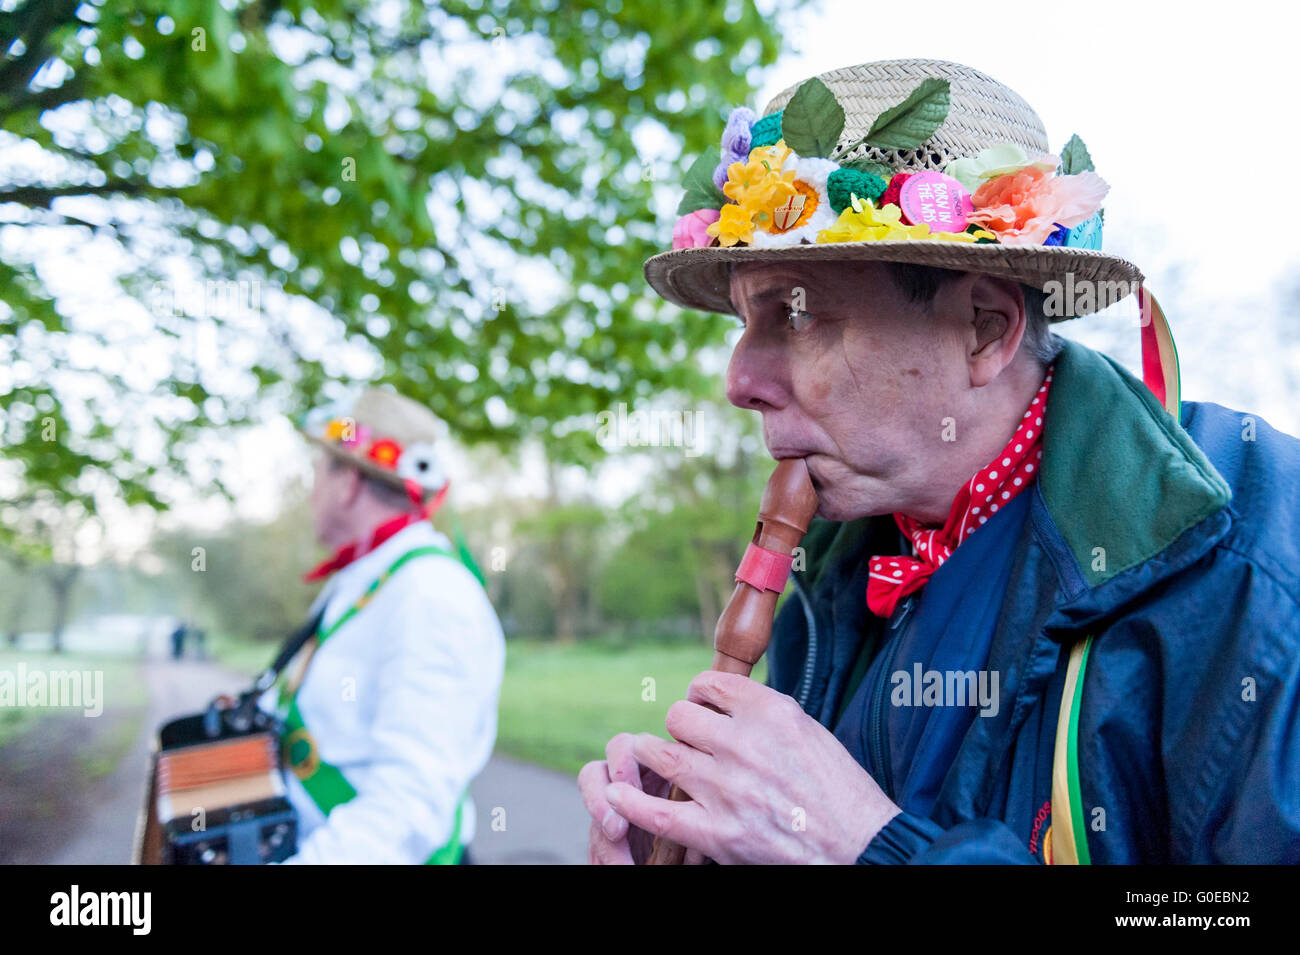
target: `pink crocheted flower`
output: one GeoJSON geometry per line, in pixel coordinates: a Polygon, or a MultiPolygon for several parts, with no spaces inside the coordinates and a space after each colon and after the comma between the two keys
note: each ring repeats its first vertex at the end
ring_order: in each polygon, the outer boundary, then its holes
{"type": "Polygon", "coordinates": [[[708,247],[714,239],[707,232],[708,227],[720,219],[720,211],[713,209],[700,209],[682,216],[675,225],[673,231],[673,249],[708,247]]]}

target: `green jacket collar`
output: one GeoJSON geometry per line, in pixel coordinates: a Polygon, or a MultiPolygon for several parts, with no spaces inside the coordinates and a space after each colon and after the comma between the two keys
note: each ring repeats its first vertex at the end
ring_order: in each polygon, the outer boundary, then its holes
{"type": "Polygon", "coordinates": [[[1045,427],[1039,485],[1045,504],[1089,586],[1098,585],[1162,552],[1186,531],[1226,505],[1232,496],[1229,486],[1200,449],[1143,384],[1109,357],[1068,340],[1056,361],[1045,427]]]}

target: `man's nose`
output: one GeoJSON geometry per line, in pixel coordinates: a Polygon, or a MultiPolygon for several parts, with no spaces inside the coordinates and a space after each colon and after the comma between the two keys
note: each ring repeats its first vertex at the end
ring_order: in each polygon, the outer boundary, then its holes
{"type": "Polygon", "coordinates": [[[726,377],[726,396],[730,403],[741,409],[762,411],[783,408],[790,398],[786,384],[784,364],[777,343],[758,340],[747,330],[736,345],[729,362],[726,377]]]}

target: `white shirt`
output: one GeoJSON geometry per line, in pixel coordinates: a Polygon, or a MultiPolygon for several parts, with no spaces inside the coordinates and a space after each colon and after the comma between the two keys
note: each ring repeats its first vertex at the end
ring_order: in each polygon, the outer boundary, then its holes
{"type": "MultiPolygon", "coordinates": [[[[377,590],[368,604],[320,645],[312,656],[296,697],[300,713],[315,741],[320,759],[338,768],[358,794],[325,817],[296,776],[287,771],[288,796],[299,816],[298,852],[288,862],[319,864],[421,864],[450,840],[456,808],[489,757],[495,741],[498,696],[504,668],[505,646],[499,621],[479,582],[456,558],[428,555],[411,559],[377,590]]],[[[375,549],[337,572],[315,606],[325,605],[322,633],[341,617],[383,572],[408,550],[429,545],[455,551],[447,538],[423,520],[402,530],[375,549]]],[[[461,842],[468,845],[475,831],[475,809],[467,797],[461,828],[461,842]]],[[[274,710],[278,687],[262,698],[263,709],[274,710]]],[[[302,658],[287,666],[285,675],[295,678],[302,658]]]]}

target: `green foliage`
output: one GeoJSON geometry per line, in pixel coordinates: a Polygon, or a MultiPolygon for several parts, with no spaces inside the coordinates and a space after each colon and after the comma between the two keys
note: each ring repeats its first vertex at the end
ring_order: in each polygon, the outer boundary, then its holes
{"type": "Polygon", "coordinates": [[[861,157],[846,161],[840,164],[843,169],[856,171],[883,179],[887,184],[894,174],[891,167],[884,163],[873,161],[861,157]]]}
{"type": "Polygon", "coordinates": [[[592,503],[552,504],[535,516],[522,522],[515,530],[525,539],[546,542],[534,563],[543,574],[550,590],[551,604],[554,609],[554,632],[560,641],[572,641],[582,634],[591,603],[592,568],[599,566],[602,555],[602,532],[608,521],[605,509],[592,503]]]}
{"type": "Polygon", "coordinates": [[[1060,173],[1064,175],[1069,175],[1095,169],[1092,158],[1083,141],[1078,135],[1074,133],[1061,152],[1062,162],[1060,173]]]}
{"type": "Polygon", "coordinates": [[[844,111],[829,88],[820,80],[814,77],[802,83],[783,110],[781,125],[785,144],[801,156],[829,157],[836,147],[845,123],[844,111]]]}
{"type": "Polygon", "coordinates": [[[880,114],[869,130],[866,139],[869,144],[883,148],[908,149],[919,148],[938,128],[946,118],[950,105],[949,81],[931,77],[922,81],[904,101],[880,114]]]}
{"type": "Polygon", "coordinates": [[[155,541],[153,551],[162,561],[164,571],[159,583],[172,596],[173,604],[168,612],[197,623],[202,629],[273,643],[283,639],[302,622],[317,588],[305,585],[301,575],[319,559],[304,495],[292,493],[289,506],[272,521],[264,523],[236,522],[215,533],[182,528],[168,532],[155,541]]]}
{"type": "MultiPolygon", "coordinates": [[[[717,142],[726,108],[748,99],[758,71],[778,54],[780,28],[747,0],[685,5],[668,14],[658,0],[374,2],[351,0],[22,0],[0,16],[0,143],[44,151],[49,175],[0,183],[0,227],[61,235],[72,256],[94,241],[111,240],[125,253],[121,287],[152,309],[152,337],[176,344],[144,362],[151,385],[63,361],[77,343],[121,347],[121,341],[56,298],[34,259],[13,253],[1,262],[0,359],[12,372],[0,382],[0,417],[10,466],[29,484],[68,500],[87,497],[90,477],[152,506],[160,472],[185,472],[187,446],[203,430],[257,420],[286,403],[300,411],[348,376],[375,377],[432,406],[462,439],[510,446],[532,435],[560,458],[589,463],[600,454],[589,429],[574,425],[605,407],[672,390],[695,394],[713,387],[688,358],[720,342],[724,325],[716,316],[681,312],[652,296],[640,280],[642,260],[668,246],[668,229],[653,218],[657,182],[677,183],[671,145],[693,154],[717,142]],[[262,292],[248,315],[212,314],[210,301],[173,308],[166,263],[178,260],[202,280],[248,284],[262,292]],[[75,404],[79,424],[42,441],[39,420],[75,404]],[[314,329],[290,322],[288,302],[297,297],[319,306],[314,329]],[[376,361],[375,372],[358,371],[339,349],[358,351],[376,361]],[[142,452],[140,436],[153,431],[162,451],[142,452]],[[234,344],[252,341],[253,357],[240,358],[234,344]],[[651,152],[656,133],[671,147],[651,152]]],[[[778,18],[802,0],[781,0],[778,18]]]]}
{"type": "Polygon", "coordinates": [[[602,568],[599,587],[600,608],[607,623],[635,637],[664,632],[693,633],[708,640],[733,586],[732,577],[754,528],[761,482],[710,468],[688,468],[664,484],[681,496],[673,505],[661,511],[637,505],[624,511],[624,519],[632,530],[602,568]],[[695,487],[706,489],[706,494],[692,493],[695,487]]]}
{"type": "Polygon", "coordinates": [[[701,154],[688,170],[683,181],[685,192],[677,208],[677,214],[681,216],[702,209],[717,209],[727,201],[725,195],[717,187],[713,180],[713,171],[721,160],[720,149],[710,149],[701,154]]]}
{"type": "Polygon", "coordinates": [[[629,500],[618,516],[619,541],[600,568],[596,590],[603,628],[633,637],[652,637],[667,634],[694,634],[711,641],[715,624],[734,586],[734,572],[753,533],[757,511],[768,464],[758,461],[753,451],[758,445],[754,416],[720,405],[716,410],[720,424],[734,436],[734,446],[719,455],[680,456],[664,455],[655,467],[657,476],[645,493],[629,500]]]}

